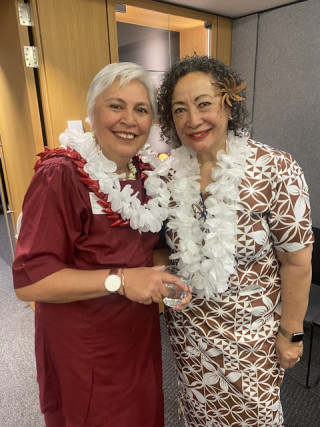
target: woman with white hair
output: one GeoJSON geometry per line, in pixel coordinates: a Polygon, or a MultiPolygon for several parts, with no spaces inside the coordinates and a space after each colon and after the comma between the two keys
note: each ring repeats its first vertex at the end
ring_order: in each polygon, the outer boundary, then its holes
{"type": "MultiPolygon", "coordinates": [[[[181,288],[186,286],[175,277],[153,267],[153,251],[159,240],[159,232],[167,215],[169,195],[158,190],[164,186],[156,168],[146,164],[136,154],[146,142],[156,110],[154,89],[147,72],[132,62],[106,65],[93,80],[88,93],[88,115],[93,133],[84,133],[68,129],[60,137],[61,147],[43,151],[35,167],[36,172],[24,199],[22,222],[13,266],[14,286],[18,298],[25,301],[35,301],[35,321],[36,329],[35,346],[41,407],[48,427],[138,426],[163,427],[163,408],[161,350],[158,303],[169,293],[163,282],[177,283],[181,288]]],[[[190,299],[190,292],[176,309],[183,309],[190,299]]]]}

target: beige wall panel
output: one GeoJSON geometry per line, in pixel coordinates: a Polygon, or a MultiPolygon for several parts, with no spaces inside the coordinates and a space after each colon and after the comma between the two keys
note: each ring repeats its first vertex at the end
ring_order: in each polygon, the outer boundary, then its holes
{"type": "Polygon", "coordinates": [[[232,28],[232,20],[227,18],[221,17],[217,17],[217,39],[216,58],[224,62],[229,65],[231,64],[231,60],[232,28]]]}
{"type": "Polygon", "coordinates": [[[202,26],[181,31],[180,34],[180,58],[187,55],[191,56],[195,54],[200,55],[208,55],[207,42],[207,31],[202,24],[202,26]]]}
{"type": "Polygon", "coordinates": [[[42,147],[39,117],[37,122],[37,100],[33,99],[35,111],[31,112],[30,107],[32,101],[30,97],[34,91],[34,87],[29,89],[27,84],[33,84],[33,69],[25,67],[22,52],[22,47],[19,33],[28,32],[26,27],[19,28],[17,21],[16,2],[11,0],[1,0],[0,27],[0,133],[3,149],[1,155],[4,161],[4,170],[10,207],[13,211],[13,222],[14,228],[18,216],[22,208],[22,204],[25,193],[33,174],[33,166],[36,160],[35,135],[33,125],[37,128],[36,136],[38,147],[42,147]]]}
{"type": "MultiPolygon", "coordinates": [[[[110,62],[107,26],[107,16],[105,0],[31,0],[35,22],[35,43],[39,50],[39,64],[40,86],[44,111],[44,117],[49,147],[59,146],[58,136],[66,128],[68,120],[84,120],[86,116],[86,97],[88,88],[93,77],[100,69],[110,62]]],[[[87,130],[88,125],[83,124],[87,130]]]]}

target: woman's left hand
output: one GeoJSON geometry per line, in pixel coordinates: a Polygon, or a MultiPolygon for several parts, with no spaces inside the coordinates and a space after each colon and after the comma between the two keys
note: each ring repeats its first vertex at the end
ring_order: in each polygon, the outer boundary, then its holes
{"type": "Polygon", "coordinates": [[[279,332],[276,338],[276,352],[280,366],[281,368],[286,369],[294,367],[301,357],[303,353],[303,342],[294,343],[290,341],[286,338],[279,332]]]}

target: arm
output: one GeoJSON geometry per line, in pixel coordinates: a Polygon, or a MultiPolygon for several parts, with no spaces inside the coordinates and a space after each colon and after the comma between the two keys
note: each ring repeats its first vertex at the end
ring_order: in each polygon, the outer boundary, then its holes
{"type": "MultiPolygon", "coordinates": [[[[88,271],[71,269],[65,268],[50,275],[33,284],[16,289],[15,291],[18,298],[24,301],[34,301],[56,303],[65,303],[90,299],[109,295],[104,286],[104,281],[110,270],[98,270],[88,271]]],[[[168,294],[168,292],[163,282],[174,283],[185,289],[185,284],[175,277],[167,273],[157,271],[156,269],[145,267],[140,267],[136,268],[128,268],[124,269],[125,294],[130,300],[145,304],[158,303],[168,294]]],[[[124,295],[122,286],[119,291],[119,294],[124,295]]]]}
{"type": "MultiPolygon", "coordinates": [[[[281,325],[288,333],[303,332],[303,320],[307,309],[309,292],[311,281],[311,265],[312,245],[309,245],[303,249],[293,252],[276,252],[280,265],[282,310],[281,321],[281,325]]],[[[276,341],[276,350],[280,366],[285,369],[292,367],[303,352],[303,342],[292,343],[279,332],[276,341]]]]}
{"type": "Polygon", "coordinates": [[[51,303],[64,303],[94,298],[107,295],[107,291],[104,287],[104,281],[108,274],[109,270],[84,271],[65,268],[50,275],[30,285],[15,289],[16,294],[18,298],[24,301],[53,302],[51,303]]]}
{"type": "MultiPolygon", "coordinates": [[[[109,269],[83,270],[69,268],[73,263],[75,243],[82,235],[83,223],[90,218],[90,206],[88,209],[87,193],[83,191],[73,167],[67,160],[57,159],[44,166],[36,173],[28,190],[24,203],[21,231],[18,239],[15,259],[13,265],[13,274],[17,297],[23,300],[57,303],[64,303],[95,298],[109,295],[104,287],[104,281],[109,273],[109,269]]],[[[124,268],[126,298],[144,304],[161,301],[168,293],[163,282],[175,283],[184,289],[186,285],[173,276],[167,273],[163,273],[156,269],[142,267],[140,268],[124,268]]],[[[118,292],[123,294],[123,288],[118,292]]]]}
{"type": "MultiPolygon", "coordinates": [[[[281,153],[276,162],[275,185],[268,218],[275,249],[280,265],[282,310],[281,327],[289,333],[303,332],[303,321],[307,307],[311,278],[311,260],[313,236],[311,224],[310,207],[308,188],[302,169],[294,159],[287,153],[281,153]]],[[[276,350],[280,365],[284,369],[294,366],[303,351],[303,342],[292,343],[279,332],[276,341],[276,350]]]]}

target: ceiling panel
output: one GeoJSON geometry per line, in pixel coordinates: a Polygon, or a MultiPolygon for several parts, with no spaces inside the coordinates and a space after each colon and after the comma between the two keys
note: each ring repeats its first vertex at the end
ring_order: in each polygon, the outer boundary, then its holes
{"type": "Polygon", "coordinates": [[[260,12],[274,8],[309,0],[295,0],[297,1],[289,0],[164,0],[166,1],[156,0],[165,3],[178,5],[200,10],[207,12],[232,18],[237,18],[248,15],[253,13],[260,12]]]}

